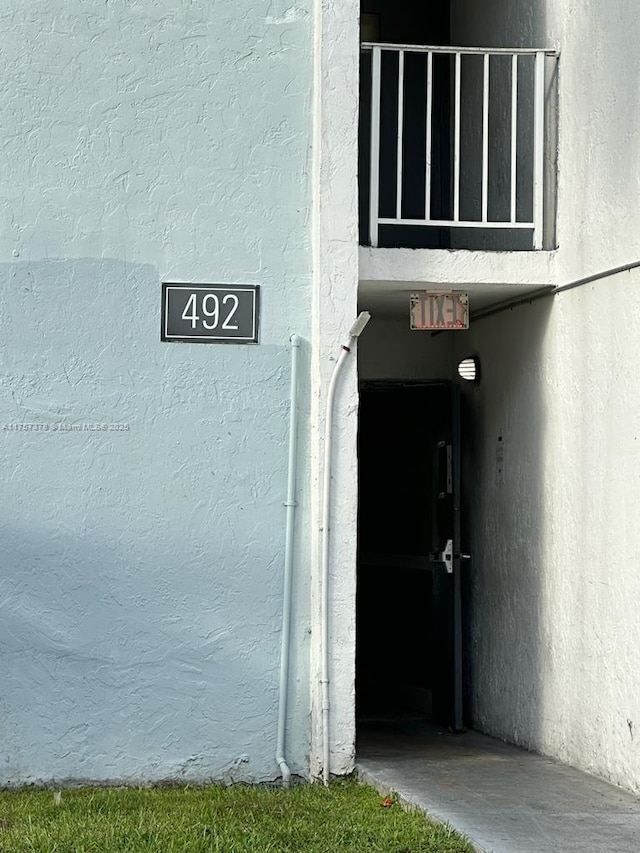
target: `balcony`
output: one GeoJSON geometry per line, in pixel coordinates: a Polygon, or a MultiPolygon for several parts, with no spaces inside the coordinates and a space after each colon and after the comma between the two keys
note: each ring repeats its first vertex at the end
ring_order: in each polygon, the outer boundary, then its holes
{"type": "Polygon", "coordinates": [[[556,53],[548,50],[417,46],[367,42],[362,47],[360,150],[360,243],[373,247],[527,251],[553,248],[555,211],[555,93],[556,53]]]}

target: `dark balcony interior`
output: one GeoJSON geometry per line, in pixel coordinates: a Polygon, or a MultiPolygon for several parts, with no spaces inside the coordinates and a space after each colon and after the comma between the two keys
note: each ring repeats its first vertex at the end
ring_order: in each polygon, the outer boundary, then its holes
{"type": "Polygon", "coordinates": [[[450,0],[419,4],[407,0],[361,0],[361,39],[364,44],[390,45],[379,52],[379,97],[375,96],[374,50],[365,47],[361,52],[359,154],[360,244],[391,248],[456,249],[526,251],[541,247],[542,197],[534,198],[536,179],[551,198],[549,174],[534,173],[534,133],[541,149],[549,144],[545,113],[549,108],[548,87],[545,79],[546,102],[535,125],[534,111],[536,55],[530,51],[528,55],[495,54],[486,57],[479,44],[461,56],[445,51],[461,34],[452,33],[450,0]],[[379,130],[374,135],[378,148],[377,190],[379,223],[374,220],[375,237],[371,237],[372,133],[373,100],[379,107],[379,130]],[[443,48],[445,52],[425,51],[423,47],[443,48]],[[400,53],[393,45],[410,46],[400,53]],[[535,220],[537,231],[527,225],[535,220]]]}
{"type": "MultiPolygon", "coordinates": [[[[396,44],[429,45],[447,45],[450,41],[450,15],[449,0],[418,4],[411,0],[361,0],[362,40],[396,44]]],[[[413,102],[424,104],[426,81],[423,61],[409,61],[406,74],[407,88],[406,132],[409,144],[405,146],[405,175],[404,198],[407,211],[417,212],[423,198],[425,171],[425,149],[424,128],[419,126],[421,110],[411,110],[413,102]]],[[[439,132],[434,134],[433,147],[434,170],[431,195],[433,210],[444,217],[450,206],[450,132],[449,127],[450,99],[448,95],[449,64],[444,58],[434,69],[434,75],[441,75],[440,92],[445,93],[434,106],[439,132]]],[[[371,53],[363,52],[361,56],[360,92],[359,167],[360,241],[362,245],[369,245],[369,194],[371,111],[371,53]]],[[[421,226],[380,226],[380,245],[387,247],[428,248],[451,248],[451,240],[448,228],[425,228],[421,226]]],[[[381,153],[380,186],[381,210],[394,206],[396,189],[395,167],[397,123],[395,119],[385,123],[381,129],[381,153]]],[[[397,61],[391,56],[385,56],[381,109],[394,118],[397,112],[397,61]]]]}

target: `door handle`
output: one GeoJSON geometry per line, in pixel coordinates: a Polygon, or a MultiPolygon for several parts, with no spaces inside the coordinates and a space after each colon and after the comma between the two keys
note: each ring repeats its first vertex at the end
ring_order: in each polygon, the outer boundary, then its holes
{"type": "Polygon", "coordinates": [[[446,543],[445,548],[440,554],[440,560],[444,565],[447,573],[451,574],[453,571],[453,540],[449,539],[446,543]]]}
{"type": "Polygon", "coordinates": [[[457,553],[454,556],[453,549],[453,540],[449,539],[446,543],[444,550],[438,554],[438,561],[444,564],[447,574],[453,574],[453,563],[454,557],[461,560],[471,560],[471,554],[457,553]]]}

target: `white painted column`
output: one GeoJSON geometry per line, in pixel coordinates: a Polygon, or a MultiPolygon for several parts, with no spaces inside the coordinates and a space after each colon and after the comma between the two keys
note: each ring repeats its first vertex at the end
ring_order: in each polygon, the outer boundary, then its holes
{"type": "MultiPolygon", "coordinates": [[[[316,0],[315,15],[313,190],[314,196],[313,241],[314,245],[312,354],[311,469],[313,544],[311,610],[312,650],[310,686],[312,711],[310,765],[311,776],[318,777],[322,774],[320,660],[320,542],[325,397],[337,353],[357,314],[358,260],[358,193],[359,19],[359,0],[348,0],[329,7],[316,0]]],[[[357,384],[354,358],[343,373],[337,390],[334,426],[333,479],[331,523],[329,623],[331,730],[331,773],[344,774],[353,768],[355,753],[355,569],[357,506],[357,384]]]]}

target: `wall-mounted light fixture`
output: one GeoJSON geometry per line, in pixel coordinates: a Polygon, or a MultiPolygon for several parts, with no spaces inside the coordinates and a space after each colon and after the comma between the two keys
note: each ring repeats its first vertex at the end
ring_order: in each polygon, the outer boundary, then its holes
{"type": "Polygon", "coordinates": [[[470,356],[461,360],[458,365],[458,374],[463,379],[470,382],[479,383],[480,379],[480,363],[478,358],[474,356],[470,356]]]}

